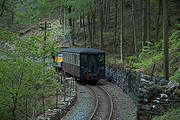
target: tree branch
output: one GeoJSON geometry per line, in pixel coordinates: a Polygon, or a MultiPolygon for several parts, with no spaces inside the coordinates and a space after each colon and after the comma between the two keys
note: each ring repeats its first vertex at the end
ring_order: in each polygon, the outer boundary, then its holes
{"type": "Polygon", "coordinates": [[[2,10],[0,16],[2,16],[5,9],[4,10],[5,1],[6,0],[4,0],[2,6],[2,10]]]}

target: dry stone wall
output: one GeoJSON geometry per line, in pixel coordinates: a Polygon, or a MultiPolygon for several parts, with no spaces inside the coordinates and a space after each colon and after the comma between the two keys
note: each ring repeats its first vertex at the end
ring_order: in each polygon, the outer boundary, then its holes
{"type": "Polygon", "coordinates": [[[75,103],[77,99],[77,90],[76,86],[73,86],[75,88],[71,89],[72,86],[69,85],[72,85],[73,84],[72,81],[73,78],[67,78],[63,80],[63,85],[62,83],[64,89],[64,93],[66,93],[62,99],[58,102],[57,108],[51,108],[46,111],[45,112],[45,117],[44,114],[39,115],[37,118],[37,120],[58,120],[62,118],[71,108],[75,103]],[[66,86],[67,84],[68,86],[66,86]]]}
{"type": "Polygon", "coordinates": [[[180,84],[174,80],[175,81],[167,81],[163,78],[159,77],[152,77],[148,75],[146,75],[136,70],[129,69],[121,66],[117,64],[106,64],[106,79],[111,82],[116,84],[126,93],[131,97],[136,104],[137,106],[137,119],[140,120],[151,120],[152,116],[157,115],[161,115],[163,114],[172,107],[176,106],[180,106],[180,84]]]}

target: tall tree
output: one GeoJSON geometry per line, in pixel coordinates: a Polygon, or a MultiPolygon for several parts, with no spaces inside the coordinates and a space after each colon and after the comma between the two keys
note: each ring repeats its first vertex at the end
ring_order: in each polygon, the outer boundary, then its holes
{"type": "Polygon", "coordinates": [[[103,21],[104,15],[103,14],[104,12],[103,7],[104,9],[103,4],[104,6],[104,2],[105,1],[101,0],[100,5],[101,3],[100,14],[100,49],[102,50],[104,46],[103,34],[104,24],[104,19],[103,21]]]}
{"type": "Polygon", "coordinates": [[[159,41],[159,37],[160,23],[160,17],[162,14],[162,0],[159,0],[158,3],[158,13],[156,27],[156,41],[159,41]]]}
{"type": "MultiPolygon", "coordinates": [[[[141,16],[142,14],[140,23],[141,29],[141,41],[143,41],[143,3],[144,3],[143,0],[140,0],[140,14],[141,16]]],[[[142,43],[142,48],[143,46],[143,42],[142,43]]]]}
{"type": "Polygon", "coordinates": [[[3,0],[3,2],[1,8],[2,10],[0,16],[2,16],[5,9],[4,10],[5,0],[3,0]]]}
{"type": "Polygon", "coordinates": [[[138,59],[137,47],[137,43],[136,34],[136,26],[135,13],[135,2],[136,1],[132,0],[132,15],[133,29],[133,34],[134,48],[135,54],[138,59]]]}
{"type": "Polygon", "coordinates": [[[85,16],[83,12],[83,29],[84,35],[85,47],[87,47],[87,41],[86,38],[87,40],[86,35],[86,31],[85,20],[85,16]]]}
{"type": "Polygon", "coordinates": [[[151,22],[150,9],[150,0],[147,0],[147,41],[150,41],[150,34],[151,26],[151,22]]]}
{"type": "Polygon", "coordinates": [[[90,12],[87,16],[88,26],[89,36],[90,46],[92,49],[92,27],[91,22],[92,24],[91,20],[90,16],[91,18],[90,14],[90,12]]]}
{"type": "Polygon", "coordinates": [[[121,62],[123,62],[123,48],[122,50],[123,46],[123,17],[124,13],[123,15],[124,4],[124,0],[121,0],[121,27],[119,28],[121,28],[120,32],[121,30],[120,37],[120,50],[121,62]]]}
{"type": "Polygon", "coordinates": [[[117,22],[118,18],[118,13],[117,15],[118,11],[118,0],[115,0],[115,4],[114,2],[115,6],[115,17],[114,22],[115,22],[114,26],[115,24],[114,29],[114,36],[113,49],[114,54],[116,50],[116,46],[117,34],[117,24],[118,20],[117,22]]]}
{"type": "MultiPolygon", "coordinates": [[[[72,18],[70,16],[69,21],[69,25],[72,29],[72,18]]],[[[71,14],[72,10],[72,7],[70,5],[68,9],[69,14],[71,14]]]]}
{"type": "Polygon", "coordinates": [[[105,6],[106,10],[105,8],[105,14],[104,19],[105,17],[104,25],[105,23],[104,27],[105,25],[104,30],[107,31],[108,18],[109,12],[109,8],[110,4],[109,6],[109,0],[106,0],[105,2],[105,6]]]}
{"type": "Polygon", "coordinates": [[[169,64],[168,57],[169,52],[168,48],[169,50],[168,39],[168,0],[163,0],[163,32],[164,46],[164,69],[165,79],[168,80],[169,80],[169,64]]]}
{"type": "Polygon", "coordinates": [[[143,31],[142,29],[143,33],[142,37],[143,35],[142,39],[143,37],[143,42],[142,43],[143,45],[141,46],[145,46],[146,45],[147,35],[147,0],[143,0],[142,5],[143,3],[143,31]]]}

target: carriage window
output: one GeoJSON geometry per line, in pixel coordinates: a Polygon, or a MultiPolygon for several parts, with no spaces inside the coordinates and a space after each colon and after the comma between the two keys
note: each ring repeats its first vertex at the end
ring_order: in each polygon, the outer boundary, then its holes
{"type": "Polygon", "coordinates": [[[71,62],[72,65],[74,60],[73,58],[73,54],[71,53],[70,55],[71,59],[70,63],[71,62]]]}
{"type": "Polygon", "coordinates": [[[67,54],[65,52],[65,60],[67,63],[67,54]]]}
{"type": "Polygon", "coordinates": [[[67,52],[67,63],[69,63],[69,54],[67,52]]]}
{"type": "Polygon", "coordinates": [[[80,56],[81,55],[77,54],[77,65],[80,66],[80,56]]]}
{"type": "Polygon", "coordinates": [[[68,54],[66,52],[66,62],[68,62],[68,54]]]}
{"type": "Polygon", "coordinates": [[[65,60],[67,63],[67,54],[65,52],[65,60]]]}
{"type": "Polygon", "coordinates": [[[72,57],[73,59],[73,64],[75,65],[76,58],[75,60],[76,53],[75,55],[74,53],[72,57]]]}
{"type": "Polygon", "coordinates": [[[77,56],[78,55],[74,54],[74,64],[77,65],[77,56]]]}
{"type": "Polygon", "coordinates": [[[87,55],[86,54],[82,54],[81,57],[81,64],[87,64],[87,55]]]}
{"type": "Polygon", "coordinates": [[[65,60],[67,63],[67,54],[65,52],[65,60]]]}
{"type": "Polygon", "coordinates": [[[69,54],[69,63],[71,63],[71,54],[69,54]]]}
{"type": "Polygon", "coordinates": [[[74,64],[74,56],[73,58],[74,54],[71,53],[71,64],[74,64]]]}
{"type": "Polygon", "coordinates": [[[70,64],[72,60],[71,59],[71,54],[69,54],[69,62],[70,64]]]}
{"type": "Polygon", "coordinates": [[[76,58],[76,65],[79,65],[79,55],[77,53],[76,58]]]}
{"type": "Polygon", "coordinates": [[[64,60],[64,53],[62,53],[62,60],[64,60]]]}
{"type": "Polygon", "coordinates": [[[73,55],[71,52],[70,56],[71,54],[71,64],[75,63],[74,62],[73,55]]]}
{"type": "Polygon", "coordinates": [[[63,61],[66,61],[65,57],[66,57],[64,52],[63,55],[63,61]]]}

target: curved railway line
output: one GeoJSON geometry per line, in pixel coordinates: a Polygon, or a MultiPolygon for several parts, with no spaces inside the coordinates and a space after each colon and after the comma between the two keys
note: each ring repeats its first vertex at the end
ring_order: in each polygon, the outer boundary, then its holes
{"type": "Polygon", "coordinates": [[[91,86],[87,85],[87,87],[91,90],[94,95],[95,99],[95,107],[92,113],[89,118],[89,120],[111,120],[112,115],[113,111],[113,104],[112,99],[108,92],[102,87],[98,85],[94,86],[91,86]]]}
{"type": "Polygon", "coordinates": [[[78,97],[75,105],[62,120],[122,120],[136,120],[136,109],[135,111],[136,106],[129,98],[126,94],[124,94],[122,90],[119,87],[108,82],[103,80],[102,80],[98,82],[97,85],[92,86],[86,83],[79,83],[75,84],[78,85],[78,97]]]}

